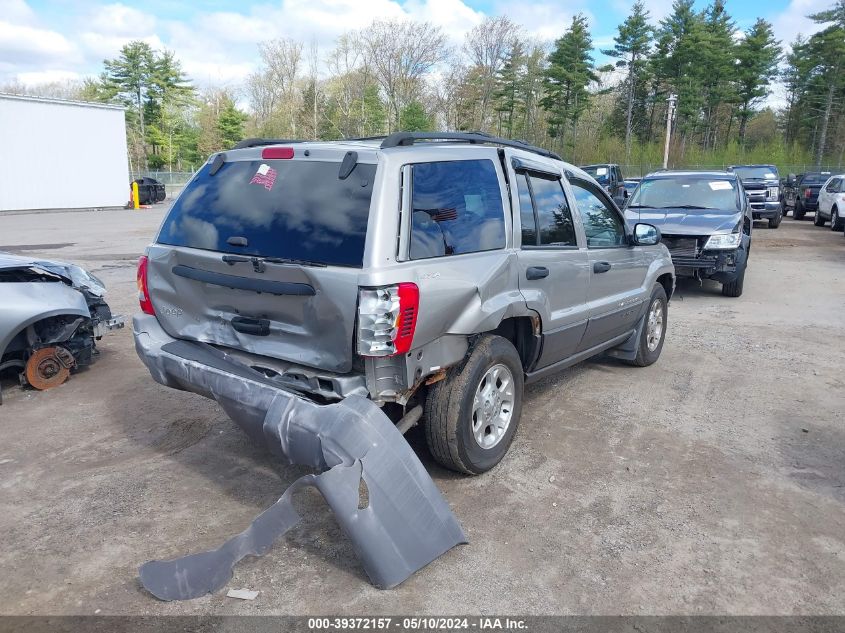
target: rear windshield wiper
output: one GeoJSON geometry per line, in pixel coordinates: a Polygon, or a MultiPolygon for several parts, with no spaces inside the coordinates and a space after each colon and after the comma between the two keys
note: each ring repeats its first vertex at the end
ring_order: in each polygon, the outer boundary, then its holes
{"type": "Polygon", "coordinates": [[[326,267],[327,263],[290,258],[254,256],[232,255],[227,254],[222,256],[222,261],[230,265],[238,263],[247,263],[252,262],[255,267],[259,263],[290,264],[319,267],[326,267]]]}
{"type": "Polygon", "coordinates": [[[309,266],[320,267],[327,267],[327,263],[321,262],[291,258],[269,257],[259,257],[258,259],[266,263],[285,264],[292,264],[309,266]]]}

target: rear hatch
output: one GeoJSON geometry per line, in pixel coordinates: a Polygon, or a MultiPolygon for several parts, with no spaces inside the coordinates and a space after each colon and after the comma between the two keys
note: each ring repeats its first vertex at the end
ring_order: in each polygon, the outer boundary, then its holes
{"type": "Polygon", "coordinates": [[[293,152],[276,147],[229,152],[224,161],[212,158],[182,192],[163,223],[156,241],[148,250],[148,289],[156,314],[164,330],[173,337],[220,345],[342,374],[351,370],[359,272],[362,266],[376,165],[374,153],[368,162],[355,162],[351,173],[342,178],[350,165],[341,170],[345,149],[312,148],[309,152],[296,145],[293,152]]]}

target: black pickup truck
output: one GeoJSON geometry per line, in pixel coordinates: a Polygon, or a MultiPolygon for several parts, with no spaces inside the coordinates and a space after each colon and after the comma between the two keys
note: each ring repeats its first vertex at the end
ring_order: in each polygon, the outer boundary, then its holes
{"type": "Polygon", "coordinates": [[[774,165],[733,165],[728,167],[728,171],[736,173],[741,181],[752,211],[753,219],[767,219],[769,228],[778,228],[785,213],[782,205],[780,181],[777,169],[774,165]]]}
{"type": "Polygon", "coordinates": [[[800,175],[789,174],[783,184],[784,215],[791,209],[795,220],[802,220],[807,212],[815,213],[818,207],[818,199],[819,193],[825,182],[829,179],[831,172],[808,172],[800,175]]]}
{"type": "Polygon", "coordinates": [[[629,194],[619,164],[604,164],[596,164],[580,166],[580,167],[599,182],[621,208],[629,194]]]}

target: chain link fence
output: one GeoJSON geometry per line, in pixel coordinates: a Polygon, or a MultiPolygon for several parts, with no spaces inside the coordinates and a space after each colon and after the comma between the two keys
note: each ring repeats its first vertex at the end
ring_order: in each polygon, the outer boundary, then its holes
{"type": "MultiPolygon", "coordinates": [[[[788,174],[799,174],[820,171],[835,174],[845,172],[845,168],[838,165],[823,165],[819,168],[814,164],[789,164],[785,165],[776,165],[781,178],[786,178],[788,174]]],[[[642,177],[652,172],[662,169],[662,164],[650,164],[621,164],[620,168],[624,177],[642,177]]],[[[669,169],[678,170],[713,171],[722,171],[728,168],[729,164],[714,165],[698,164],[676,165],[670,164],[669,169]]]]}
{"type": "Polygon", "coordinates": [[[193,176],[195,172],[159,171],[142,171],[138,172],[134,171],[130,173],[130,182],[136,179],[144,177],[152,178],[164,184],[166,189],[167,199],[173,199],[179,194],[186,184],[193,176]]]}

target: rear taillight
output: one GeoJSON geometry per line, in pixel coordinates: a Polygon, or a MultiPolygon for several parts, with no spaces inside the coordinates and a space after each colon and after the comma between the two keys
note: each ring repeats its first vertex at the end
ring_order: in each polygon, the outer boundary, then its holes
{"type": "Polygon", "coordinates": [[[358,353],[364,356],[388,356],[406,353],[411,349],[416,323],[419,304],[419,289],[414,283],[400,283],[395,285],[376,288],[363,288],[359,290],[358,319],[358,353]]]}
{"type": "Polygon", "coordinates": [[[805,198],[810,198],[811,196],[811,189],[809,188],[807,188],[804,193],[805,198]]]}
{"type": "Polygon", "coordinates": [[[137,278],[138,296],[140,307],[143,313],[151,315],[156,315],[149,295],[147,279],[148,273],[148,259],[146,255],[139,258],[137,273],[137,278]]]}

